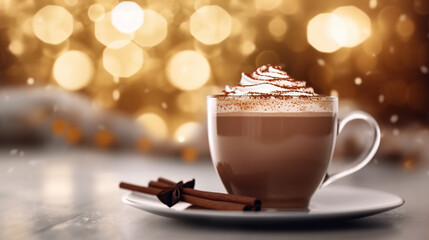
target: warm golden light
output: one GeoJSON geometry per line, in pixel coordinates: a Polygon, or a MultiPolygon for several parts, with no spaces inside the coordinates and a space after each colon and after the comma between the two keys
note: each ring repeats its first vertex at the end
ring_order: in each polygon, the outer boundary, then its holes
{"type": "Polygon", "coordinates": [[[330,96],[333,96],[338,97],[339,95],[338,91],[334,89],[330,91],[330,96]]]}
{"type": "Polygon", "coordinates": [[[118,100],[120,99],[120,91],[118,89],[114,89],[116,90],[113,90],[112,95],[113,100],[117,101],[118,100]]]}
{"type": "Polygon", "coordinates": [[[167,35],[167,22],[163,16],[152,10],[145,10],[144,18],[144,22],[142,26],[135,32],[134,41],[141,46],[150,47],[157,45],[165,39],[167,35]]]}
{"type": "MultiPolygon", "coordinates": [[[[281,65],[296,79],[308,80],[318,93],[351,99],[359,97],[361,106],[368,108],[386,124],[399,124],[396,130],[405,136],[401,128],[413,119],[405,116],[415,116],[422,121],[429,106],[428,88],[429,66],[427,54],[429,50],[427,24],[423,19],[429,12],[429,0],[395,1],[368,0],[364,1],[336,1],[317,3],[299,0],[237,0],[229,1],[195,0],[176,1],[172,0],[52,0],[48,1],[26,0],[0,0],[0,74],[0,87],[22,87],[37,97],[37,93],[52,84],[65,91],[76,91],[89,101],[90,110],[106,112],[101,118],[94,116],[101,122],[91,129],[77,116],[69,116],[60,105],[48,109],[35,107],[27,115],[29,127],[36,128],[47,122],[48,133],[61,142],[86,147],[132,147],[136,150],[181,155],[186,161],[208,156],[205,131],[199,132],[198,128],[207,128],[203,123],[207,108],[206,99],[208,95],[222,93],[226,85],[232,87],[239,83],[242,72],[250,73],[263,64],[281,65]],[[109,117],[111,111],[131,116],[134,122],[139,116],[144,130],[124,137],[120,133],[115,116],[109,117]],[[388,122],[392,113],[398,114],[399,120],[388,122]]],[[[0,102],[16,102],[12,91],[6,91],[0,98],[0,102]]],[[[53,89],[45,94],[57,94],[53,89]]]]}
{"type": "Polygon", "coordinates": [[[219,43],[226,39],[231,33],[232,25],[232,19],[229,13],[222,8],[218,6],[214,5],[208,5],[200,8],[191,15],[190,22],[190,31],[192,35],[199,41],[207,45],[210,45],[219,43]]]}
{"type": "Polygon", "coordinates": [[[27,84],[29,85],[33,85],[35,82],[34,78],[31,78],[31,77],[27,79],[27,84]]]}
{"type": "Polygon", "coordinates": [[[340,7],[331,12],[336,16],[335,21],[331,27],[330,31],[334,39],[340,46],[345,47],[353,47],[361,43],[369,37],[371,33],[371,20],[364,12],[357,8],[353,6],[347,6],[343,7],[340,7]]]}
{"type": "Polygon", "coordinates": [[[9,9],[11,2],[10,0],[0,0],[0,11],[4,11],[9,9]]]}
{"type": "Polygon", "coordinates": [[[333,52],[337,50],[341,47],[332,37],[331,30],[335,26],[336,18],[339,18],[331,14],[327,13],[323,13],[318,15],[311,19],[307,26],[307,38],[309,43],[316,49],[321,52],[329,52],[327,53],[333,52]]]}
{"type": "Polygon", "coordinates": [[[113,47],[117,48],[122,47],[128,44],[132,40],[134,35],[132,34],[127,34],[119,32],[112,24],[111,19],[111,14],[110,12],[105,14],[103,18],[95,23],[95,35],[96,39],[104,45],[113,48],[113,47]]]}
{"type": "Polygon", "coordinates": [[[167,68],[167,75],[169,80],[171,84],[178,88],[182,90],[192,90],[197,89],[203,86],[208,80],[211,72],[209,63],[205,57],[198,52],[194,51],[187,50],[187,51],[178,52],[169,60],[167,68]]]}
{"type": "Polygon", "coordinates": [[[307,38],[309,43],[320,52],[333,52],[342,47],[353,47],[365,41],[371,35],[371,22],[369,17],[359,9],[353,6],[347,6],[343,7],[336,8],[332,13],[326,13],[320,14],[311,19],[307,27],[307,38]]]}
{"type": "Polygon", "coordinates": [[[160,139],[164,138],[168,136],[168,130],[167,125],[163,118],[158,115],[154,113],[145,113],[141,115],[136,119],[136,122],[142,126],[144,132],[149,134],[152,137],[156,139],[160,139]]]}
{"type": "Polygon", "coordinates": [[[256,48],[255,44],[252,41],[246,40],[245,41],[244,40],[240,46],[240,52],[244,55],[249,55],[254,52],[256,48]]]}
{"type": "Polygon", "coordinates": [[[116,5],[111,12],[112,16],[111,20],[114,27],[118,30],[123,33],[127,33],[127,34],[135,32],[143,23],[144,19],[144,15],[143,10],[136,2],[128,1],[123,1],[116,5]]]}
{"type": "Polygon", "coordinates": [[[94,71],[93,63],[89,56],[84,53],[80,51],[72,50],[73,51],[68,51],[60,55],[57,59],[54,64],[53,70],[53,74],[56,81],[60,86],[68,90],[78,90],[83,88],[89,84],[92,79],[94,71]]]}
{"type": "Polygon", "coordinates": [[[369,2],[369,6],[371,9],[375,9],[376,8],[378,4],[377,0],[370,0],[369,2]]]}
{"type": "Polygon", "coordinates": [[[334,14],[331,14],[331,20],[328,27],[329,32],[331,39],[337,43],[340,47],[346,46],[349,36],[347,35],[351,34],[356,35],[356,31],[353,32],[354,29],[355,31],[357,27],[355,26],[353,22],[349,22],[352,26],[351,30],[347,29],[347,23],[342,19],[338,16],[334,14]]]}
{"type": "Polygon", "coordinates": [[[287,25],[285,21],[280,17],[274,17],[269,23],[268,28],[272,36],[276,37],[280,37],[284,35],[285,34],[287,29],[287,25]]]}
{"type": "Polygon", "coordinates": [[[72,34],[73,30],[73,16],[64,8],[59,6],[49,5],[39,10],[33,17],[32,21],[33,31],[36,36],[42,41],[46,43],[53,44],[58,44],[64,41],[72,34]]]}
{"type": "Polygon", "coordinates": [[[24,46],[22,42],[18,40],[16,40],[12,41],[9,45],[9,47],[8,47],[10,52],[11,52],[15,55],[21,55],[24,51],[24,46]]]}
{"type": "Polygon", "coordinates": [[[104,17],[105,13],[105,9],[104,9],[103,5],[99,4],[92,4],[88,9],[88,16],[91,21],[96,22],[100,20],[104,17]]]}
{"type": "Polygon", "coordinates": [[[103,65],[106,70],[112,75],[116,77],[129,77],[136,73],[139,69],[140,70],[143,64],[143,50],[134,43],[129,43],[123,47],[117,48],[107,47],[103,52],[103,65]]]}
{"type": "Polygon", "coordinates": [[[184,124],[180,126],[179,126],[175,132],[174,137],[179,143],[191,142],[197,140],[203,130],[203,129],[200,123],[196,122],[188,122],[184,124]]]}
{"type": "Polygon", "coordinates": [[[357,77],[354,79],[354,83],[357,85],[361,85],[362,83],[362,78],[358,77],[357,77]]]}

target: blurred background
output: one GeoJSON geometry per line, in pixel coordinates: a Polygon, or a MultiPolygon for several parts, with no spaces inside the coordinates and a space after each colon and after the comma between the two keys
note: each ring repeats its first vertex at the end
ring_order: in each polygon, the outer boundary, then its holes
{"type": "MultiPolygon", "coordinates": [[[[429,0],[373,0],[357,1],[265,0],[243,1],[186,0],[182,1],[161,0],[120,1],[116,0],[0,0],[0,147],[7,149],[10,155],[22,156],[26,147],[58,149],[63,148],[93,148],[105,151],[127,150],[147,154],[179,156],[183,161],[190,162],[209,156],[206,133],[205,96],[222,91],[225,85],[234,85],[239,82],[241,72],[251,72],[262,64],[280,65],[294,78],[305,81],[319,93],[340,97],[340,113],[358,109],[369,112],[377,119],[382,129],[382,145],[375,162],[382,159],[408,170],[428,165],[429,115],[429,0]]],[[[366,127],[355,124],[340,137],[336,153],[337,157],[354,159],[367,141],[366,127]]]]}

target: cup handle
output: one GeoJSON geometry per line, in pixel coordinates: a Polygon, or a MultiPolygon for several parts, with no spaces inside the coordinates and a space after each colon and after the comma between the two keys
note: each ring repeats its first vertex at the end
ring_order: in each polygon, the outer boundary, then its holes
{"type": "Polygon", "coordinates": [[[358,120],[358,119],[366,121],[374,132],[372,141],[372,145],[368,152],[362,154],[358,163],[354,166],[348,169],[331,175],[327,173],[320,187],[325,187],[335,181],[349,175],[354,173],[361,169],[365,166],[371,161],[375,154],[379,146],[380,142],[380,130],[378,125],[374,118],[368,114],[364,112],[358,111],[354,111],[356,112],[352,112],[339,121],[338,130],[338,134],[340,134],[344,127],[350,122],[354,120],[358,120]]]}

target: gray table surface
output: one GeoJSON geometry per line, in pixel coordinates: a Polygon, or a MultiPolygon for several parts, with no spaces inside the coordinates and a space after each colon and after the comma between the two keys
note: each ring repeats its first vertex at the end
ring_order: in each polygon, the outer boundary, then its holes
{"type": "Polygon", "coordinates": [[[185,179],[196,178],[198,188],[216,191],[224,191],[209,159],[190,164],[173,158],[147,156],[130,153],[97,152],[78,150],[47,149],[43,150],[0,150],[0,239],[181,239],[217,239],[225,237],[229,239],[405,239],[429,239],[429,177],[426,169],[405,171],[397,167],[372,163],[359,173],[342,180],[334,184],[361,186],[391,192],[405,198],[406,204],[400,208],[374,216],[351,221],[297,225],[293,226],[284,224],[268,226],[225,225],[217,223],[191,223],[157,216],[133,208],[122,203],[121,196],[126,192],[117,188],[120,180],[143,184],[162,175],[177,179],[185,179]]]}

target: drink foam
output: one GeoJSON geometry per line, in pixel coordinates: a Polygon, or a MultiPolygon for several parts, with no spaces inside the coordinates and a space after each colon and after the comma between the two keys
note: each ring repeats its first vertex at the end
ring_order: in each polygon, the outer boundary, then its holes
{"type": "MultiPolygon", "coordinates": [[[[337,112],[337,98],[327,96],[305,97],[274,96],[259,95],[242,96],[216,95],[208,98],[216,99],[215,108],[209,107],[218,113],[243,112],[266,112],[270,113],[285,112],[309,112],[307,113],[316,112],[337,112]]],[[[209,99],[209,105],[211,104],[209,99]]]]}

